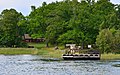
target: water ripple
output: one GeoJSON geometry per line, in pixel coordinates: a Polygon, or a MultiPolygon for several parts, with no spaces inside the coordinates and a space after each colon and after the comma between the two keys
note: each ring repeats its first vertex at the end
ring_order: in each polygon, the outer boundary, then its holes
{"type": "Polygon", "coordinates": [[[119,75],[120,73],[120,68],[118,67],[116,67],[116,65],[119,66],[120,64],[120,60],[106,61],[94,61],[87,60],[83,61],[85,60],[68,61],[64,61],[57,59],[50,58],[46,59],[47,58],[42,58],[41,56],[33,55],[20,55],[10,56],[0,55],[0,75],[119,75]]]}

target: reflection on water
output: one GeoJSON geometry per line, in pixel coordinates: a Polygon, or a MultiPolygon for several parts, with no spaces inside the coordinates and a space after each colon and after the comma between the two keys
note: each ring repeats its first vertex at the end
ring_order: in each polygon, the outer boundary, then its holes
{"type": "Polygon", "coordinates": [[[120,64],[115,64],[112,66],[116,67],[120,67],[120,64]]]}
{"type": "Polygon", "coordinates": [[[118,67],[120,64],[120,60],[102,61],[97,61],[99,60],[95,61],[85,60],[86,61],[82,60],[70,61],[66,61],[62,60],[64,61],[58,59],[54,59],[50,58],[51,59],[45,59],[39,56],[25,55],[18,55],[10,56],[0,55],[0,75],[119,75],[120,73],[120,67],[118,67]],[[115,66],[116,65],[118,66],[115,66]]]}

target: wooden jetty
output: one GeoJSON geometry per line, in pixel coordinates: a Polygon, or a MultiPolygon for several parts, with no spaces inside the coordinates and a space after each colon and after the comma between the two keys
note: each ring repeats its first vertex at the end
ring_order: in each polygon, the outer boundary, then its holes
{"type": "Polygon", "coordinates": [[[100,60],[100,54],[63,54],[62,56],[64,60],[100,60]]]}

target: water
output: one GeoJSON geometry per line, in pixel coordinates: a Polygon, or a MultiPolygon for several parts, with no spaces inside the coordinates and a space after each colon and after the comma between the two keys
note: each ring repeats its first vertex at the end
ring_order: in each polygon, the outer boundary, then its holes
{"type": "Polygon", "coordinates": [[[3,55],[0,55],[0,75],[120,75],[120,66],[114,66],[116,65],[120,65],[120,60],[116,60],[102,61],[96,60],[98,61],[82,60],[70,61],[66,61],[55,59],[45,59],[40,56],[32,55],[16,55],[12,56],[8,55],[7,56],[3,55]]]}

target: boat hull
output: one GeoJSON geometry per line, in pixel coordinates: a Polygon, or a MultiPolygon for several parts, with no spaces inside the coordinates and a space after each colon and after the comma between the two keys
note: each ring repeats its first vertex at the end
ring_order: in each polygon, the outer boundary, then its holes
{"type": "Polygon", "coordinates": [[[69,54],[71,55],[67,54],[63,54],[62,57],[64,60],[100,60],[100,54],[69,54]]]}

